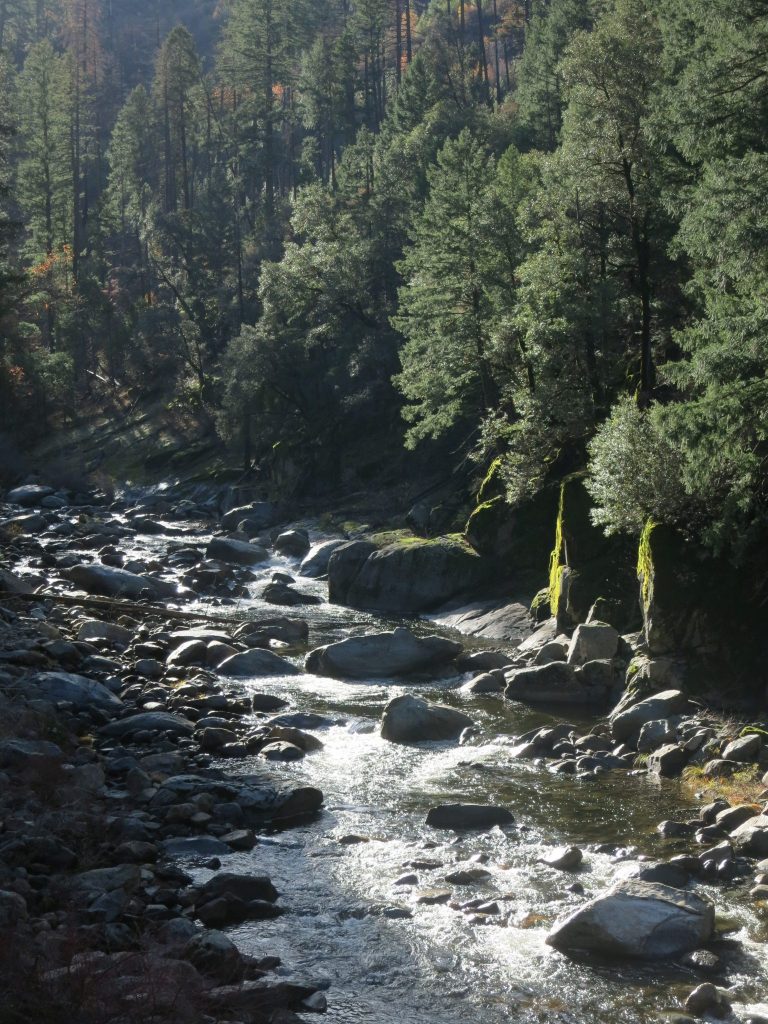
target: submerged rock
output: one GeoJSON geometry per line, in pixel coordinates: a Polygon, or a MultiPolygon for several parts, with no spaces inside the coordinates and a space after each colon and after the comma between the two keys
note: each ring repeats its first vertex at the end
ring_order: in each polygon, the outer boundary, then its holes
{"type": "Polygon", "coordinates": [[[354,637],[313,650],[306,658],[306,671],[332,676],[359,678],[376,678],[409,674],[441,666],[454,659],[463,649],[460,643],[436,636],[417,638],[408,628],[400,627],[391,632],[354,637]]]}
{"type": "Polygon", "coordinates": [[[474,725],[473,720],[465,714],[447,706],[431,703],[408,694],[393,699],[386,705],[381,725],[381,737],[389,741],[404,744],[413,743],[421,741],[454,739],[460,736],[464,729],[474,725]]]}
{"type": "Polygon", "coordinates": [[[486,830],[494,827],[514,824],[514,817],[508,809],[499,806],[472,804],[439,805],[429,810],[426,820],[428,826],[441,829],[466,830],[486,830]]]}
{"type": "Polygon", "coordinates": [[[546,943],[561,951],[592,951],[610,955],[647,959],[658,959],[675,956],[699,948],[711,938],[714,930],[714,909],[711,903],[693,894],[655,883],[628,880],[621,882],[581,907],[563,921],[557,923],[547,937],[546,943]]]}

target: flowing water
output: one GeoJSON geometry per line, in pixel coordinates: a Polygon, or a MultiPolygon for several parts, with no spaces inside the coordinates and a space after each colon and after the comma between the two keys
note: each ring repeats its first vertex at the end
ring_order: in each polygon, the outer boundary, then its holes
{"type": "MultiPolygon", "coordinates": [[[[281,893],[287,915],[273,921],[244,924],[231,934],[246,953],[282,956],[287,976],[327,981],[330,1023],[452,1024],[543,1021],[582,1024],[639,1024],[677,1007],[700,978],[680,966],[570,959],[544,945],[550,922],[579,906],[585,898],[568,890],[578,880],[588,896],[603,890],[620,867],[642,856],[669,856],[685,848],[658,837],[655,828],[662,819],[695,817],[695,803],[676,782],[614,772],[587,783],[548,772],[546,765],[509,757],[512,737],[555,718],[497,698],[478,698],[456,692],[468,676],[436,681],[341,681],[302,675],[228,683],[233,692],[270,692],[290,700],[292,710],[324,714],[335,724],[317,731],[325,748],[299,762],[271,767],[286,786],[314,785],[325,793],[325,808],[315,821],[262,838],[254,850],[227,858],[227,870],[269,873],[281,893]],[[476,718],[482,736],[469,745],[398,746],[379,739],[377,728],[385,702],[405,690],[461,708],[476,718]],[[425,827],[429,807],[446,801],[503,804],[515,814],[516,826],[467,836],[425,827]],[[453,901],[497,900],[504,924],[477,924],[457,908],[415,902],[422,889],[445,887],[444,876],[479,853],[491,876],[487,881],[453,889],[453,901]],[[568,844],[584,848],[585,864],[577,874],[561,873],[538,862],[551,847],[568,844]],[[394,885],[399,876],[412,871],[419,877],[415,886],[394,885]],[[367,841],[342,844],[351,835],[367,841]]],[[[767,924],[742,888],[704,889],[731,921],[727,939],[718,946],[739,1010],[758,1009],[768,992],[767,924]]],[[[371,629],[392,628],[392,621],[326,604],[287,611],[311,621],[310,647],[371,629]]],[[[237,615],[257,618],[283,611],[254,598],[238,602],[237,615]]],[[[140,541],[143,556],[179,543],[179,538],[150,537],[140,541]]],[[[240,764],[221,762],[225,770],[264,772],[264,760],[255,757],[240,764]]],[[[276,568],[295,573],[295,563],[280,558],[254,574],[264,580],[276,568]]],[[[301,581],[300,588],[324,595],[323,583],[301,581]]],[[[303,651],[292,655],[300,665],[303,651]]]]}

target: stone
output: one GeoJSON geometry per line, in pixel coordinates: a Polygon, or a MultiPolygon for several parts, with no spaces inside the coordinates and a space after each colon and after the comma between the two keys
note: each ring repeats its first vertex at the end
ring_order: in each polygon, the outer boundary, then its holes
{"type": "Polygon", "coordinates": [[[36,766],[42,766],[48,762],[59,762],[63,760],[63,751],[57,744],[43,740],[29,740],[13,738],[0,741],[0,769],[12,768],[17,769],[24,769],[36,766]]]}
{"type": "Polygon", "coordinates": [[[297,675],[300,671],[297,667],[270,651],[257,648],[239,653],[227,659],[218,667],[218,671],[221,675],[233,677],[256,677],[297,675]]]}
{"type": "Polygon", "coordinates": [[[563,662],[552,662],[545,665],[509,670],[505,673],[507,684],[504,696],[508,699],[533,704],[591,704],[603,702],[608,694],[603,687],[593,687],[586,685],[579,679],[573,666],[563,662]]]}
{"type": "Polygon", "coordinates": [[[310,605],[318,605],[323,603],[323,599],[319,596],[302,592],[282,581],[275,581],[268,584],[261,593],[262,599],[272,604],[288,607],[294,607],[310,605]]]}
{"type": "Polygon", "coordinates": [[[26,901],[22,896],[14,892],[0,890],[0,929],[7,929],[16,928],[18,925],[27,920],[28,914],[26,901]]]}
{"type": "Polygon", "coordinates": [[[33,676],[29,681],[39,697],[53,703],[64,702],[72,704],[78,710],[87,711],[94,708],[115,714],[123,710],[123,702],[102,684],[86,677],[64,672],[43,672],[33,676]]]}
{"type": "Polygon", "coordinates": [[[504,691],[506,684],[504,676],[490,673],[483,673],[468,682],[461,687],[462,692],[479,695],[494,693],[498,693],[504,691]]]}
{"type": "Polygon", "coordinates": [[[355,540],[340,546],[333,551],[328,563],[329,599],[332,603],[342,604],[346,603],[349,591],[362,566],[371,555],[378,550],[378,546],[366,540],[355,540]]]}
{"type": "Polygon", "coordinates": [[[648,771],[664,777],[673,777],[680,774],[683,768],[688,763],[689,753],[682,747],[673,743],[664,745],[649,756],[648,763],[648,771]]]}
{"type": "Polygon", "coordinates": [[[579,950],[646,959],[662,959],[676,956],[697,948],[709,941],[714,931],[714,908],[709,902],[693,894],[659,884],[627,880],[616,884],[605,893],[589,901],[563,920],[555,924],[546,939],[547,944],[562,951],[579,950]]]}
{"type": "Polygon", "coordinates": [[[453,894],[450,889],[438,888],[429,888],[420,891],[415,897],[414,902],[418,904],[430,906],[447,903],[451,898],[453,894]]]}
{"type": "Polygon", "coordinates": [[[730,837],[734,847],[739,853],[757,857],[768,857],[768,814],[763,813],[748,820],[731,832],[730,837]]]}
{"type": "Polygon", "coordinates": [[[562,847],[552,851],[541,858],[542,863],[559,870],[568,871],[573,871],[579,868],[583,861],[583,852],[577,847],[562,847]]]}
{"type": "Polygon", "coordinates": [[[723,992],[711,983],[707,982],[699,985],[690,993],[685,1002],[685,1010],[699,1017],[711,1014],[718,1017],[727,1015],[730,1008],[730,1003],[723,992]]]}
{"type": "Polygon", "coordinates": [[[94,564],[82,564],[71,567],[68,571],[70,579],[80,588],[91,594],[135,600],[148,596],[154,599],[177,596],[178,588],[176,584],[144,575],[140,575],[123,569],[94,564]]]}
{"type": "Polygon", "coordinates": [[[10,504],[17,505],[26,508],[35,507],[40,505],[44,499],[54,493],[53,488],[46,486],[35,484],[28,484],[13,489],[6,494],[6,501],[10,504]]]}
{"type": "Polygon", "coordinates": [[[260,754],[268,760],[285,762],[301,760],[305,756],[303,750],[293,744],[283,741],[275,741],[267,744],[261,749],[260,754]]]}
{"type": "Polygon", "coordinates": [[[449,740],[458,738],[464,729],[474,725],[473,720],[464,713],[444,705],[435,704],[414,696],[407,694],[392,699],[385,707],[381,725],[381,735],[383,739],[402,744],[414,743],[422,741],[449,740]]]}
{"type": "Polygon", "coordinates": [[[644,723],[641,728],[637,744],[637,750],[641,753],[649,753],[676,740],[676,729],[670,719],[659,719],[644,723]]]}
{"type": "Polygon", "coordinates": [[[194,732],[195,724],[182,716],[162,711],[150,711],[137,713],[108,724],[100,730],[101,735],[109,737],[125,739],[135,735],[140,732],[148,732],[152,733],[165,732],[178,736],[190,736],[194,732]]]}
{"type": "Polygon", "coordinates": [[[196,913],[199,920],[208,928],[219,928],[242,923],[248,920],[264,920],[282,915],[282,909],[266,901],[254,900],[247,902],[234,896],[224,895],[196,907],[196,913]]]}
{"type": "Polygon", "coordinates": [[[181,955],[187,960],[202,974],[224,984],[235,983],[241,979],[244,968],[243,959],[234,943],[222,932],[215,930],[205,930],[193,936],[185,946],[181,955]]]}
{"type": "Polygon", "coordinates": [[[165,855],[171,858],[219,857],[233,853],[230,847],[222,841],[211,836],[193,836],[191,837],[181,837],[165,840],[162,844],[165,855]]]}
{"type": "Polygon", "coordinates": [[[226,529],[235,529],[242,521],[247,520],[258,530],[267,530],[278,521],[279,511],[273,503],[265,501],[257,501],[230,509],[222,517],[222,526],[226,529]]]}
{"type": "Polygon", "coordinates": [[[331,556],[337,550],[349,542],[344,539],[334,539],[321,542],[312,546],[300,564],[300,571],[302,575],[312,578],[318,578],[326,575],[331,556]]]}
{"type": "MultiPolygon", "coordinates": [[[[483,600],[467,602],[460,599],[449,604],[430,615],[430,621],[468,635],[496,641],[504,641],[516,646],[526,639],[532,632],[531,616],[527,604],[513,601],[483,600]]],[[[512,657],[501,652],[474,652],[475,662],[474,668],[479,669],[503,667],[511,663],[512,657]]]]}
{"type": "Polygon", "coordinates": [[[714,823],[725,831],[731,833],[741,825],[757,816],[758,812],[750,805],[740,805],[721,810],[716,814],[714,823]]]}
{"type": "Polygon", "coordinates": [[[702,774],[708,778],[728,778],[738,771],[742,769],[743,765],[735,761],[728,761],[717,758],[707,761],[702,769],[702,774]]]}
{"type": "Polygon", "coordinates": [[[613,659],[617,654],[619,642],[619,634],[613,626],[604,623],[592,622],[578,625],[575,630],[568,649],[567,660],[570,665],[582,665],[590,661],[613,659]]]}
{"type": "Polygon", "coordinates": [[[280,533],[277,537],[274,544],[275,549],[282,554],[292,557],[301,558],[305,557],[310,548],[309,536],[306,530],[294,528],[280,533]]]}
{"type": "Polygon", "coordinates": [[[471,885],[476,883],[485,881],[492,877],[492,873],[483,868],[475,867],[470,868],[458,869],[445,876],[445,881],[450,884],[455,885],[471,885]]]}
{"type": "Polygon", "coordinates": [[[268,712],[277,711],[289,706],[289,702],[272,694],[254,693],[251,698],[253,711],[258,712],[268,712]]]}
{"type": "Polygon", "coordinates": [[[126,646],[132,641],[134,635],[132,630],[114,623],[105,622],[91,618],[79,625],[77,637],[81,641],[98,641],[102,640],[121,645],[126,646]]]}
{"type": "Polygon", "coordinates": [[[237,734],[233,731],[229,729],[220,727],[207,727],[195,733],[203,751],[214,752],[219,750],[228,743],[236,742],[237,738],[237,734]]]}
{"type": "MultiPolygon", "coordinates": [[[[480,557],[468,547],[459,542],[443,538],[429,541],[410,540],[406,543],[394,543],[378,549],[368,556],[347,588],[344,603],[354,608],[407,615],[416,615],[436,609],[462,593],[470,591],[487,581],[495,567],[493,562],[480,557]]],[[[333,565],[332,560],[329,567],[329,585],[335,584],[330,575],[333,565]]]]}
{"type": "Polygon", "coordinates": [[[246,902],[256,900],[274,902],[279,898],[279,893],[267,875],[248,875],[229,872],[222,872],[215,875],[201,886],[197,898],[197,903],[203,903],[225,895],[235,897],[246,902]]]}
{"type": "Polygon", "coordinates": [[[499,806],[472,804],[453,804],[451,805],[441,805],[430,809],[427,815],[426,824],[431,827],[441,829],[485,831],[496,826],[514,825],[514,817],[508,809],[499,806]]]}
{"type": "Polygon", "coordinates": [[[619,742],[631,739],[638,735],[643,725],[647,722],[667,718],[687,710],[689,705],[688,699],[681,690],[667,690],[653,695],[625,708],[620,703],[618,713],[615,709],[610,718],[611,732],[614,739],[619,742]]]}
{"type": "Polygon", "coordinates": [[[206,663],[207,659],[207,646],[204,641],[191,639],[182,643],[172,651],[166,660],[166,665],[170,668],[185,667],[193,665],[202,665],[206,663]]]}
{"type": "Polygon", "coordinates": [[[762,747],[762,742],[760,736],[755,734],[743,736],[729,743],[722,751],[722,759],[748,763],[756,761],[760,754],[762,747]]]}
{"type": "Polygon", "coordinates": [[[215,537],[209,543],[206,550],[206,558],[213,559],[236,565],[253,566],[268,560],[269,554],[266,549],[258,545],[254,545],[245,541],[224,537],[215,537]]]}
{"type": "Polygon", "coordinates": [[[4,568],[0,568],[0,590],[4,591],[11,594],[24,595],[30,595],[34,593],[35,587],[32,581],[16,574],[4,568]]]}
{"type": "Polygon", "coordinates": [[[342,641],[313,650],[306,658],[305,668],[308,672],[342,678],[381,678],[410,674],[443,666],[454,659],[463,649],[460,643],[437,636],[417,637],[405,627],[398,627],[394,631],[348,638],[342,641]]]}
{"type": "Polygon", "coordinates": [[[79,873],[70,879],[70,883],[73,889],[92,895],[102,893],[108,893],[120,890],[127,892],[133,892],[141,882],[141,869],[137,864],[129,863],[106,868],[101,868],[79,873]]]}

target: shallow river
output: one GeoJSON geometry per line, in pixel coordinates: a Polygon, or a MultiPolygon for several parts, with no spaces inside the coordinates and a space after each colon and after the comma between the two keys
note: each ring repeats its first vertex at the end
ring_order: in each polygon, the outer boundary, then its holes
{"type": "MultiPolygon", "coordinates": [[[[469,676],[406,685],[385,679],[360,684],[304,675],[231,683],[234,692],[270,692],[291,700],[291,709],[319,713],[338,723],[319,732],[325,748],[297,763],[273,767],[287,786],[313,785],[325,793],[325,809],[315,822],[263,838],[253,851],[227,858],[227,869],[268,873],[283,894],[286,917],[239,927],[232,935],[244,951],[257,955],[276,954],[283,958],[286,974],[328,981],[328,1020],[340,1024],[391,1022],[430,1024],[560,1021],[578,1024],[640,1024],[676,1008],[701,978],[682,968],[570,960],[543,943],[551,922],[585,900],[567,889],[578,880],[588,895],[601,891],[620,867],[642,855],[669,856],[686,848],[656,836],[656,825],[665,818],[695,818],[695,799],[687,797],[676,782],[614,772],[587,783],[551,773],[544,766],[508,757],[513,736],[552,718],[498,698],[475,698],[455,691],[469,676]],[[385,702],[406,690],[462,708],[476,718],[483,736],[468,746],[441,744],[407,747],[382,741],[375,730],[385,702]],[[445,874],[480,853],[492,877],[482,884],[454,888],[454,899],[462,903],[480,897],[498,902],[507,926],[472,924],[460,910],[415,903],[421,890],[442,886],[445,874]],[[515,827],[459,836],[425,827],[427,809],[440,802],[502,803],[516,815],[515,827]],[[568,844],[583,847],[586,861],[577,875],[556,871],[537,862],[551,847],[568,844]],[[412,871],[419,877],[417,886],[394,886],[396,878],[412,871]],[[338,842],[351,835],[369,840],[352,845],[338,842]],[[394,907],[411,911],[412,917],[392,916],[394,907]],[[441,866],[406,867],[413,860],[441,866]]],[[[718,944],[740,1017],[749,1009],[768,1011],[767,917],[761,917],[742,887],[704,889],[730,922],[726,941],[718,944]]],[[[311,622],[310,648],[355,632],[391,627],[393,622],[328,604],[286,611],[311,622]]],[[[254,618],[282,612],[256,599],[239,603],[234,611],[254,618]]],[[[256,757],[238,765],[222,762],[227,770],[263,772],[264,761],[256,757]]],[[[295,572],[295,564],[279,558],[257,576],[268,577],[274,568],[295,572]]],[[[301,588],[324,594],[324,584],[301,581],[301,588]]],[[[161,550],[169,541],[153,536],[145,546],[161,550]]]]}

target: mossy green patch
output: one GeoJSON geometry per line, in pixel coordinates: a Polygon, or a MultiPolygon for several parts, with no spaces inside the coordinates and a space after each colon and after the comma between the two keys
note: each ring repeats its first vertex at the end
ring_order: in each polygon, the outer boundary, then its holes
{"type": "Polygon", "coordinates": [[[555,543],[550,556],[549,569],[549,599],[552,616],[557,616],[561,594],[562,576],[562,568],[566,561],[565,540],[564,535],[565,483],[561,484],[555,535],[555,543]]]}
{"type": "Polygon", "coordinates": [[[638,549],[637,574],[641,585],[641,596],[643,608],[646,615],[649,609],[653,595],[654,566],[651,539],[656,524],[649,520],[646,524],[640,538],[638,549]]]}

